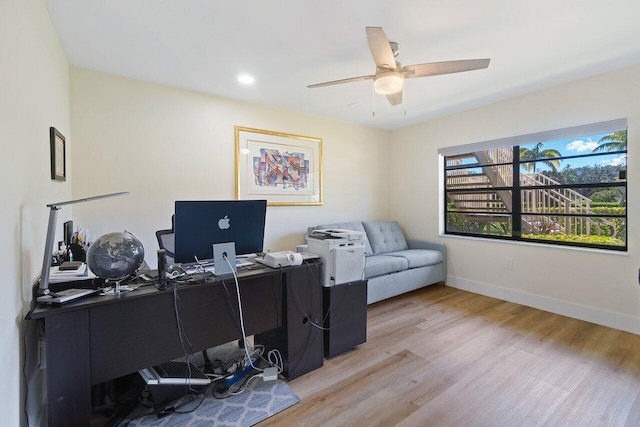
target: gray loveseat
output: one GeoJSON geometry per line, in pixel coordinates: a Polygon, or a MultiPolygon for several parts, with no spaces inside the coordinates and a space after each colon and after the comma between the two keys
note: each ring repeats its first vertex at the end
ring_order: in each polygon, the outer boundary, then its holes
{"type": "Polygon", "coordinates": [[[365,232],[365,277],[368,281],[368,292],[367,303],[369,304],[395,296],[432,284],[445,281],[446,273],[446,257],[444,244],[407,239],[396,221],[369,221],[367,222],[352,222],[323,224],[308,228],[310,232],[315,229],[344,229],[365,232]]]}

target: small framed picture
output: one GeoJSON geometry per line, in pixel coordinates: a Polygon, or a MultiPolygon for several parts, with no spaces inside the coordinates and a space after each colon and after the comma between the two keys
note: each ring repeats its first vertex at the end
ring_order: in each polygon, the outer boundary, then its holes
{"type": "Polygon", "coordinates": [[[58,130],[51,126],[50,131],[50,139],[51,161],[51,180],[66,181],[66,139],[58,130]]]}

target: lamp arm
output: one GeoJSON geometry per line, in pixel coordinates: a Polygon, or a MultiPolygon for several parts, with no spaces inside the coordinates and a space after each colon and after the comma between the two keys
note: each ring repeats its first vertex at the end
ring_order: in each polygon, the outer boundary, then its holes
{"type": "Polygon", "coordinates": [[[50,269],[53,252],[58,211],[62,206],[80,203],[125,195],[129,195],[129,192],[117,192],[119,193],[114,193],[102,195],[67,201],[54,203],[47,205],[50,209],[44,255],[42,269],[38,291],[38,295],[46,295],[50,293],[49,284],[50,269]]]}
{"type": "Polygon", "coordinates": [[[55,237],[55,233],[58,211],[60,207],[56,205],[51,205],[50,209],[44,255],[42,269],[38,291],[38,295],[45,295],[49,294],[49,277],[55,237]]]}

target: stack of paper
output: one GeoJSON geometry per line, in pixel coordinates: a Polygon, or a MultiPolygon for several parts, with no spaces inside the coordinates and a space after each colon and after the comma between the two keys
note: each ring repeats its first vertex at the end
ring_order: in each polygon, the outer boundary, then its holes
{"type": "Polygon", "coordinates": [[[84,262],[77,270],[59,270],[59,266],[51,267],[49,277],[49,283],[55,283],[68,282],[82,280],[92,279],[96,277],[84,262]]]}

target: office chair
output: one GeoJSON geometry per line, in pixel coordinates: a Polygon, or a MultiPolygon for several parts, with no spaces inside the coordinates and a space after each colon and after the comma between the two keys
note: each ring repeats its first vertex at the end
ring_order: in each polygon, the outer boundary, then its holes
{"type": "Polygon", "coordinates": [[[167,264],[172,265],[174,264],[175,252],[175,238],[174,229],[168,230],[160,230],[156,231],[156,235],[160,249],[165,249],[167,264]]]}

